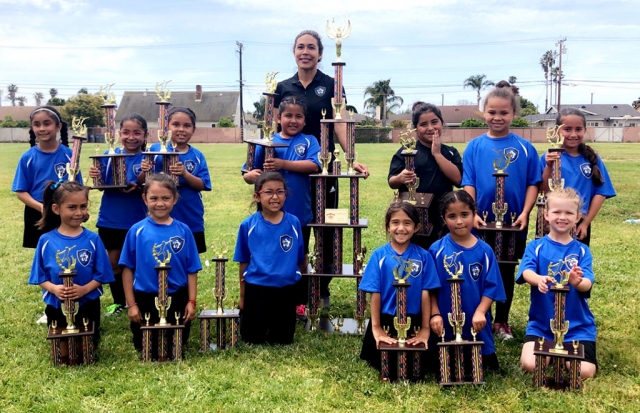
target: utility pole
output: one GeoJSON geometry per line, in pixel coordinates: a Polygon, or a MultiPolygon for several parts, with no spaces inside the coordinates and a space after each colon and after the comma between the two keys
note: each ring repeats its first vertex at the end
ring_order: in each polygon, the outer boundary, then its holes
{"type": "Polygon", "coordinates": [[[242,67],[242,63],[243,43],[236,41],[236,45],[238,46],[239,60],[239,71],[240,97],[239,95],[240,101],[240,133],[241,141],[244,141],[244,124],[245,124],[244,120],[243,97],[243,86],[242,67]]]}
{"type": "Polygon", "coordinates": [[[564,43],[567,39],[565,37],[561,39],[555,45],[559,47],[559,68],[558,72],[557,95],[557,112],[559,113],[561,109],[561,94],[562,76],[563,78],[562,71],[562,56],[566,51],[566,47],[564,47],[564,43]]]}
{"type": "Polygon", "coordinates": [[[441,106],[444,106],[444,94],[441,94],[441,106]]]}

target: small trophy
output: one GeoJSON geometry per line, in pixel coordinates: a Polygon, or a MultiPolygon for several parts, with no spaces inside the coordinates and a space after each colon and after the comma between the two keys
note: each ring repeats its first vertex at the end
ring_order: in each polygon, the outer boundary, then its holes
{"type": "Polygon", "coordinates": [[[164,326],[169,325],[166,318],[168,309],[171,305],[172,298],[168,295],[168,272],[172,268],[169,264],[171,259],[171,253],[166,242],[159,244],[154,244],[152,248],[152,254],[158,265],[154,268],[158,273],[158,295],[155,299],[155,306],[159,313],[160,321],[155,325],[164,326]]]}
{"type": "MultiPolygon", "coordinates": [[[[557,126],[548,128],[546,134],[547,141],[551,144],[551,148],[547,151],[561,154],[565,151],[562,147],[564,138],[560,133],[560,129],[565,125],[559,125],[557,126]]],[[[552,175],[548,182],[549,190],[560,189],[564,187],[564,180],[561,176],[561,157],[560,157],[552,163],[552,175]]]]}
{"type": "Polygon", "coordinates": [[[354,319],[356,320],[357,328],[356,334],[363,335],[365,332],[365,322],[366,318],[365,314],[366,306],[366,293],[359,289],[360,284],[365,267],[364,263],[367,252],[367,247],[363,246],[360,252],[355,252],[354,269],[354,274],[358,274],[359,278],[357,278],[356,287],[357,292],[356,309],[354,312],[354,319]]]}
{"type": "Polygon", "coordinates": [[[89,117],[73,117],[72,121],[73,141],[74,141],[71,160],[66,166],[69,181],[75,181],[77,175],[80,170],[80,161],[81,149],[83,142],[86,138],[87,128],[84,123],[89,117]]]}
{"type": "Polygon", "coordinates": [[[349,21],[342,27],[335,27],[335,19],[332,19],[332,22],[327,21],[326,30],[327,36],[332,39],[336,39],[336,60],[333,64],[336,69],[336,80],[338,80],[337,89],[334,89],[334,96],[332,99],[332,104],[334,112],[334,119],[342,119],[341,112],[345,107],[346,102],[345,101],[342,94],[342,68],[344,64],[341,59],[342,40],[348,38],[351,33],[351,26],[349,21]],[[338,69],[340,73],[338,74],[338,69]]]}
{"type": "MultiPolygon", "coordinates": [[[[56,262],[62,270],[59,274],[59,277],[63,279],[63,286],[69,288],[73,286],[73,278],[78,274],[75,270],[76,262],[76,257],[70,253],[76,246],[67,247],[62,251],[56,251],[56,262]]],[[[79,331],[74,324],[75,316],[79,310],[79,306],[77,302],[71,299],[66,299],[61,303],[62,311],[66,318],[67,326],[63,331],[63,334],[74,333],[80,332],[79,331]]]]}
{"type": "Polygon", "coordinates": [[[334,158],[335,158],[333,162],[333,174],[336,175],[341,175],[341,162],[339,159],[340,152],[339,149],[335,149],[334,152],[334,158]]]}
{"type": "Polygon", "coordinates": [[[504,216],[508,209],[508,204],[504,201],[505,193],[505,179],[508,175],[505,171],[510,164],[512,159],[509,153],[505,151],[497,150],[499,157],[493,160],[493,165],[496,172],[492,175],[496,178],[495,201],[492,204],[492,208],[495,218],[495,224],[496,228],[502,228],[504,220],[504,216]]]}

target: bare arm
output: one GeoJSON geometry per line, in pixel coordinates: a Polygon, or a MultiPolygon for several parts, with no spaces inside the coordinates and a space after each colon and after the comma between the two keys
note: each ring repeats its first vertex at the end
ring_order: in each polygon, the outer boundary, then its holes
{"type": "Polygon", "coordinates": [[[304,174],[310,174],[319,172],[319,167],[313,161],[307,160],[303,160],[295,161],[285,160],[277,158],[269,158],[264,163],[264,167],[265,171],[277,171],[281,169],[304,174]]]}
{"type": "Polygon", "coordinates": [[[240,310],[242,310],[244,306],[245,283],[245,282],[243,273],[244,274],[248,265],[248,263],[240,263],[239,266],[239,274],[240,292],[240,296],[238,306],[240,310]]]}
{"type": "Polygon", "coordinates": [[[420,331],[413,337],[407,340],[407,344],[414,344],[423,343],[427,348],[430,335],[430,331],[431,299],[430,294],[428,290],[423,290],[421,296],[421,308],[422,322],[420,331]]]}
{"type": "Polygon", "coordinates": [[[371,316],[372,330],[377,347],[381,341],[382,342],[390,344],[393,344],[397,342],[397,340],[390,337],[387,334],[383,329],[381,323],[381,297],[380,293],[371,293],[371,316]]]}
{"type": "Polygon", "coordinates": [[[37,201],[27,192],[19,191],[20,192],[16,192],[16,194],[17,198],[27,206],[38,211],[43,212],[43,204],[37,201]]]}
{"type": "Polygon", "coordinates": [[[480,303],[477,308],[472,318],[472,323],[473,327],[476,332],[480,332],[486,325],[486,314],[489,310],[493,302],[493,299],[483,296],[480,303]]]}
{"type": "Polygon", "coordinates": [[[122,276],[123,288],[125,295],[126,302],[128,309],[128,316],[130,321],[138,323],[142,321],[140,312],[135,299],[133,285],[133,273],[132,268],[124,267],[122,271],[122,276]]]}

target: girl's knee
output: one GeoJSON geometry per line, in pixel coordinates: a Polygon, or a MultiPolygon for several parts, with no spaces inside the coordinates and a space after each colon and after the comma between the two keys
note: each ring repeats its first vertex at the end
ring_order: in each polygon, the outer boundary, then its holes
{"type": "Polygon", "coordinates": [[[534,342],[528,342],[523,345],[520,362],[521,362],[521,369],[526,372],[533,372],[535,368],[535,357],[533,353],[534,347],[534,342]]]}
{"type": "Polygon", "coordinates": [[[595,376],[597,368],[595,364],[588,362],[583,361],[581,364],[581,368],[580,375],[582,379],[592,378],[595,376]]]}

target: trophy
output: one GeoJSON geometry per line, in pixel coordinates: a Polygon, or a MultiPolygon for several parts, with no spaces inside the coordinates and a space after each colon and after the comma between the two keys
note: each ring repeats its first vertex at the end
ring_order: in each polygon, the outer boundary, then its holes
{"type": "MultiPolygon", "coordinates": [[[[50,340],[50,353],[53,364],[57,366],[62,365],[92,364],[95,360],[93,336],[94,332],[94,323],[85,318],[82,321],[82,326],[75,326],[75,318],[79,310],[79,303],[69,298],[61,300],[61,310],[66,319],[66,327],[59,330],[56,320],[52,321],[48,332],[47,339],[50,340]],[[62,346],[65,342],[68,350],[68,356],[62,357],[62,346]],[[78,353],[78,349],[80,349],[81,357],[78,353]]],[[[57,265],[62,269],[57,275],[62,279],[64,287],[68,288],[73,286],[73,279],[77,274],[75,269],[77,261],[74,251],[76,246],[68,246],[63,251],[57,250],[55,255],[57,265]]]]}
{"type": "Polygon", "coordinates": [[[339,160],[339,156],[340,152],[339,149],[335,149],[334,152],[333,171],[333,175],[341,175],[341,161],[339,160]]]}
{"type": "MultiPolygon", "coordinates": [[[[551,148],[547,151],[554,153],[559,153],[560,155],[564,152],[564,148],[562,146],[564,138],[560,133],[560,129],[565,125],[559,125],[555,127],[548,128],[546,134],[547,141],[551,144],[551,148]]],[[[564,187],[564,180],[561,176],[561,156],[552,163],[552,175],[548,182],[549,190],[560,189],[564,187]]]]}
{"type": "Polygon", "coordinates": [[[89,117],[73,117],[72,121],[73,141],[74,141],[73,145],[71,161],[65,165],[69,181],[74,181],[80,169],[80,159],[82,143],[86,139],[87,127],[83,124],[89,117]]]}
{"type": "MultiPolygon", "coordinates": [[[[226,274],[227,250],[222,250],[217,252],[211,260],[215,265],[215,282],[213,290],[213,297],[216,303],[216,308],[213,310],[203,309],[198,317],[200,321],[200,352],[205,352],[209,350],[219,350],[228,349],[238,346],[240,313],[236,311],[236,305],[234,302],[230,310],[224,310],[224,300],[226,296],[226,287],[225,282],[226,274]],[[210,327],[213,321],[215,321],[216,327],[216,343],[212,344],[210,327]],[[230,331],[230,340],[227,339],[227,332],[230,331]]],[[[205,266],[210,266],[209,261],[205,261],[205,266]]],[[[215,246],[211,247],[215,252],[215,246]]]]}
{"type": "Polygon", "coordinates": [[[365,332],[365,323],[366,315],[365,317],[366,305],[366,293],[360,290],[359,286],[361,282],[365,266],[364,261],[366,257],[367,247],[363,246],[360,252],[355,254],[354,267],[354,274],[358,274],[356,285],[357,296],[356,303],[356,310],[354,310],[354,318],[357,324],[357,334],[363,335],[365,332]]]}
{"type": "Polygon", "coordinates": [[[472,342],[462,338],[463,330],[466,320],[466,315],[462,310],[462,303],[461,284],[465,281],[463,277],[464,266],[458,259],[462,252],[457,252],[449,256],[443,255],[443,266],[449,277],[446,281],[450,284],[451,312],[448,313],[448,321],[453,329],[454,339],[450,341],[445,341],[445,331],[443,325],[442,341],[438,343],[441,379],[439,384],[446,386],[457,384],[484,384],[481,347],[485,343],[476,339],[477,332],[471,327],[472,342]],[[464,353],[464,347],[469,347],[471,352],[471,381],[466,380],[465,376],[464,353]]]}
{"type": "Polygon", "coordinates": [[[101,171],[98,177],[93,178],[93,182],[92,189],[101,189],[101,190],[126,188],[128,186],[127,177],[127,169],[126,158],[134,154],[127,154],[120,150],[116,150],[116,144],[119,139],[119,135],[116,131],[115,114],[115,94],[110,90],[114,84],[109,84],[100,88],[98,95],[104,100],[101,106],[105,111],[105,123],[108,129],[105,135],[105,141],[108,146],[108,150],[102,155],[98,154],[98,148],[96,145],[96,154],[91,156],[93,168],[94,167],[101,171]]]}
{"type": "Polygon", "coordinates": [[[351,32],[351,25],[349,20],[343,27],[335,27],[335,19],[332,19],[331,25],[327,20],[326,31],[327,36],[332,39],[336,39],[336,62],[332,63],[336,71],[336,82],[334,85],[334,96],[332,99],[335,119],[341,119],[341,112],[345,106],[345,102],[342,95],[342,69],[345,64],[341,59],[342,41],[350,36],[351,32]]]}
{"type": "Polygon", "coordinates": [[[495,224],[497,228],[503,228],[504,216],[508,209],[508,205],[504,200],[505,178],[509,175],[505,172],[511,162],[511,157],[507,152],[503,151],[497,150],[499,157],[493,160],[493,165],[496,172],[492,175],[496,178],[495,200],[492,204],[492,211],[495,217],[495,224]]]}
{"type": "MultiPolygon", "coordinates": [[[[412,272],[413,262],[410,260],[405,260],[400,256],[395,257],[398,263],[392,271],[394,280],[393,285],[395,289],[396,301],[396,314],[393,320],[393,326],[397,333],[397,342],[393,344],[380,343],[378,348],[381,352],[381,369],[380,380],[384,382],[390,381],[390,367],[389,352],[395,352],[397,360],[396,366],[397,380],[404,381],[408,380],[408,353],[412,353],[412,379],[416,381],[421,378],[421,351],[426,351],[426,347],[422,344],[412,345],[406,343],[407,335],[411,325],[411,318],[407,316],[407,290],[411,285],[408,279],[412,272]]],[[[389,334],[390,326],[383,326],[384,331],[389,334]]],[[[418,327],[414,332],[416,335],[420,331],[418,327]]]]}
{"type": "Polygon", "coordinates": [[[575,340],[570,343],[564,343],[564,339],[569,329],[569,321],[565,319],[566,296],[570,289],[568,285],[570,272],[566,269],[571,267],[572,263],[566,259],[548,264],[548,274],[552,281],[551,291],[554,295],[554,316],[550,321],[551,330],[554,336],[554,342],[545,342],[544,336],[538,339],[539,348],[534,349],[535,362],[534,377],[534,386],[539,387],[545,386],[557,389],[563,389],[567,387],[573,390],[581,390],[582,383],[580,376],[581,361],[584,360],[584,346],[575,340]],[[553,376],[550,381],[547,376],[545,367],[547,358],[551,359],[550,364],[553,376]],[[565,379],[565,373],[568,373],[568,380],[565,379]],[[565,368],[568,363],[570,368],[565,368]]]}

